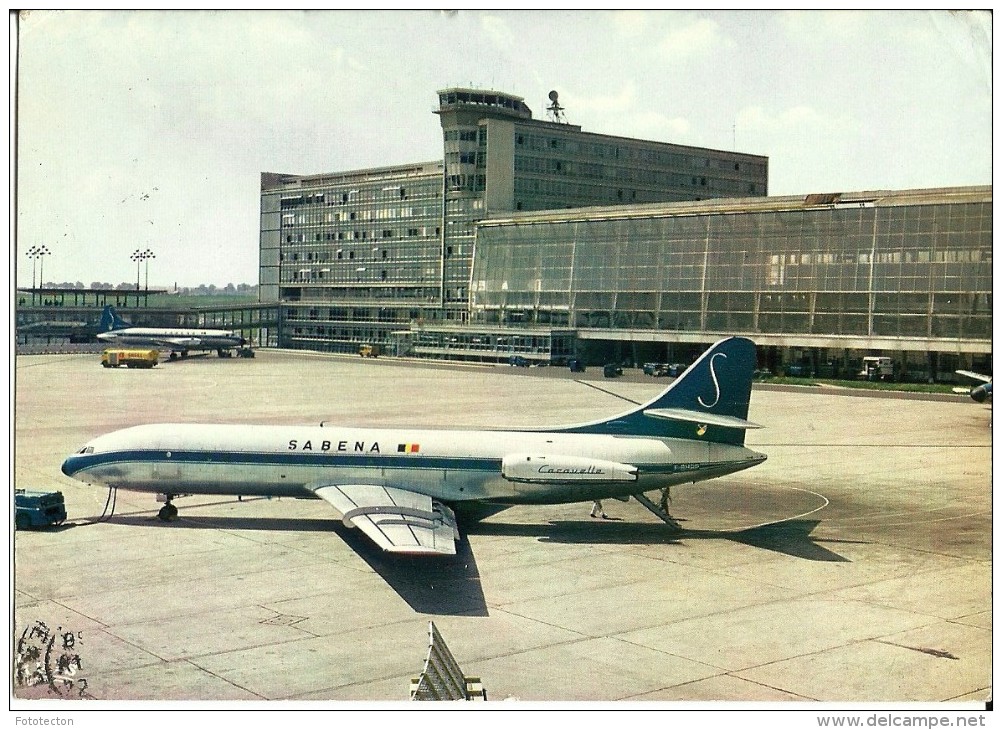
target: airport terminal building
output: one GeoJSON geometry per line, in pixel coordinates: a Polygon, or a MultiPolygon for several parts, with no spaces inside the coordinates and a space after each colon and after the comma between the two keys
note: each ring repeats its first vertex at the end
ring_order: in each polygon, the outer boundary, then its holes
{"type": "Polygon", "coordinates": [[[985,360],[991,351],[992,289],[992,187],[967,187],[929,190],[883,191],[664,204],[526,214],[479,223],[471,296],[472,320],[493,326],[553,328],[558,340],[572,331],[576,349],[601,360],[685,360],[681,353],[725,335],[740,334],[754,338],[772,371],[789,364],[819,372],[851,368],[849,353],[891,355],[911,372],[930,368],[945,372],[985,360]]]}
{"type": "Polygon", "coordinates": [[[521,211],[621,205],[767,195],[768,159],[761,156],[589,133],[565,121],[554,91],[548,120],[536,120],[522,98],[503,93],[456,88],[439,91],[437,111],[443,135],[443,160],[371,169],[310,175],[261,174],[260,289],[262,302],[281,303],[282,326],[271,342],[286,347],[350,352],[364,343],[406,349],[412,324],[467,324],[469,317],[471,271],[474,258],[476,222],[521,211]]]}
{"type": "Polygon", "coordinates": [[[554,94],[549,121],[535,120],[521,98],[493,92],[449,88],[438,93],[445,156],[439,161],[318,175],[261,174],[261,301],[279,304],[279,321],[269,345],[350,353],[369,343],[393,354],[493,362],[520,356],[530,362],[551,363],[578,356],[592,362],[685,362],[719,336],[743,333],[758,342],[762,366],[775,372],[796,367],[818,375],[841,375],[865,354],[893,355],[902,371],[918,379],[962,367],[984,367],[991,354],[992,187],[767,196],[768,161],[766,157],[592,134],[564,122],[554,94]]]}

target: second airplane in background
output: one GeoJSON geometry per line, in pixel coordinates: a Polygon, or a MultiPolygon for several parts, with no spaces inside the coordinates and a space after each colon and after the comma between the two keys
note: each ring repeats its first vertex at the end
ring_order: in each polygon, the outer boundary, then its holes
{"type": "Polygon", "coordinates": [[[124,347],[154,347],[169,351],[171,359],[180,356],[185,359],[191,351],[216,351],[220,357],[230,357],[232,348],[244,348],[248,341],[237,331],[213,329],[136,327],[122,319],[111,305],[106,305],[103,311],[97,336],[98,340],[111,346],[124,347]]]}

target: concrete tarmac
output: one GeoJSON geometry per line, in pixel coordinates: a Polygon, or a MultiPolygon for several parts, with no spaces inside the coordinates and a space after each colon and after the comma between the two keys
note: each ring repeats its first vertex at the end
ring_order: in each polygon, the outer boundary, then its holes
{"type": "Polygon", "coordinates": [[[614,381],[590,371],[426,364],[261,350],[255,359],[189,358],[148,370],[102,369],[95,354],[18,356],[15,365],[15,487],[63,491],[70,519],[60,528],[15,532],[13,648],[17,698],[65,697],[104,700],[408,700],[409,682],[424,666],[429,621],[433,621],[466,674],[481,676],[490,701],[986,702],[991,692],[991,408],[966,399],[865,398],[835,388],[754,388],[750,419],[767,427],[749,432],[747,445],[770,456],[765,464],[726,478],[672,489],[672,510],[685,529],[675,533],[636,502],[606,501],[607,521],[589,518],[590,504],[512,507],[478,522],[460,522],[464,537],[455,560],[384,556],[359,532],[344,527],[324,501],[190,497],[177,499],[178,521],[162,523],[153,496],[119,491],[110,518],[107,492],[63,477],[60,462],[92,437],[148,421],[276,424],[419,425],[463,428],[558,425],[610,415],[655,395],[668,382],[632,372],[614,381]]]}

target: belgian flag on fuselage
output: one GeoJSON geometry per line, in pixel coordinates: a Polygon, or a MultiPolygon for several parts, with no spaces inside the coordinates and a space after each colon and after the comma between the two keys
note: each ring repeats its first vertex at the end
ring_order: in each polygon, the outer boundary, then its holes
{"type": "Polygon", "coordinates": [[[564,428],[561,432],[689,438],[743,446],[745,429],[759,427],[747,421],[753,375],[756,364],[755,344],[747,338],[731,337],[717,342],[688,368],[659,395],[647,403],[613,418],[564,428]]]}

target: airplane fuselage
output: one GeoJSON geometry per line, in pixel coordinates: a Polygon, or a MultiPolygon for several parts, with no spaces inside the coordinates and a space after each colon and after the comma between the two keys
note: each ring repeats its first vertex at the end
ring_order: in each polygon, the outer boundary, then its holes
{"type": "Polygon", "coordinates": [[[154,328],[131,327],[126,329],[122,329],[99,333],[96,338],[108,344],[128,346],[160,347],[178,351],[201,350],[217,350],[238,347],[246,342],[238,332],[223,330],[206,329],[154,328]]]}
{"type": "Polygon", "coordinates": [[[766,457],[742,446],[684,439],[536,431],[473,431],[323,427],[159,424],[128,428],[96,438],[62,464],[64,473],[84,482],[130,490],[168,494],[261,495],[316,498],[315,489],[327,485],[365,484],[400,488],[451,503],[482,500],[515,503],[560,503],[627,495],[728,474],[759,464],[766,457]]]}

